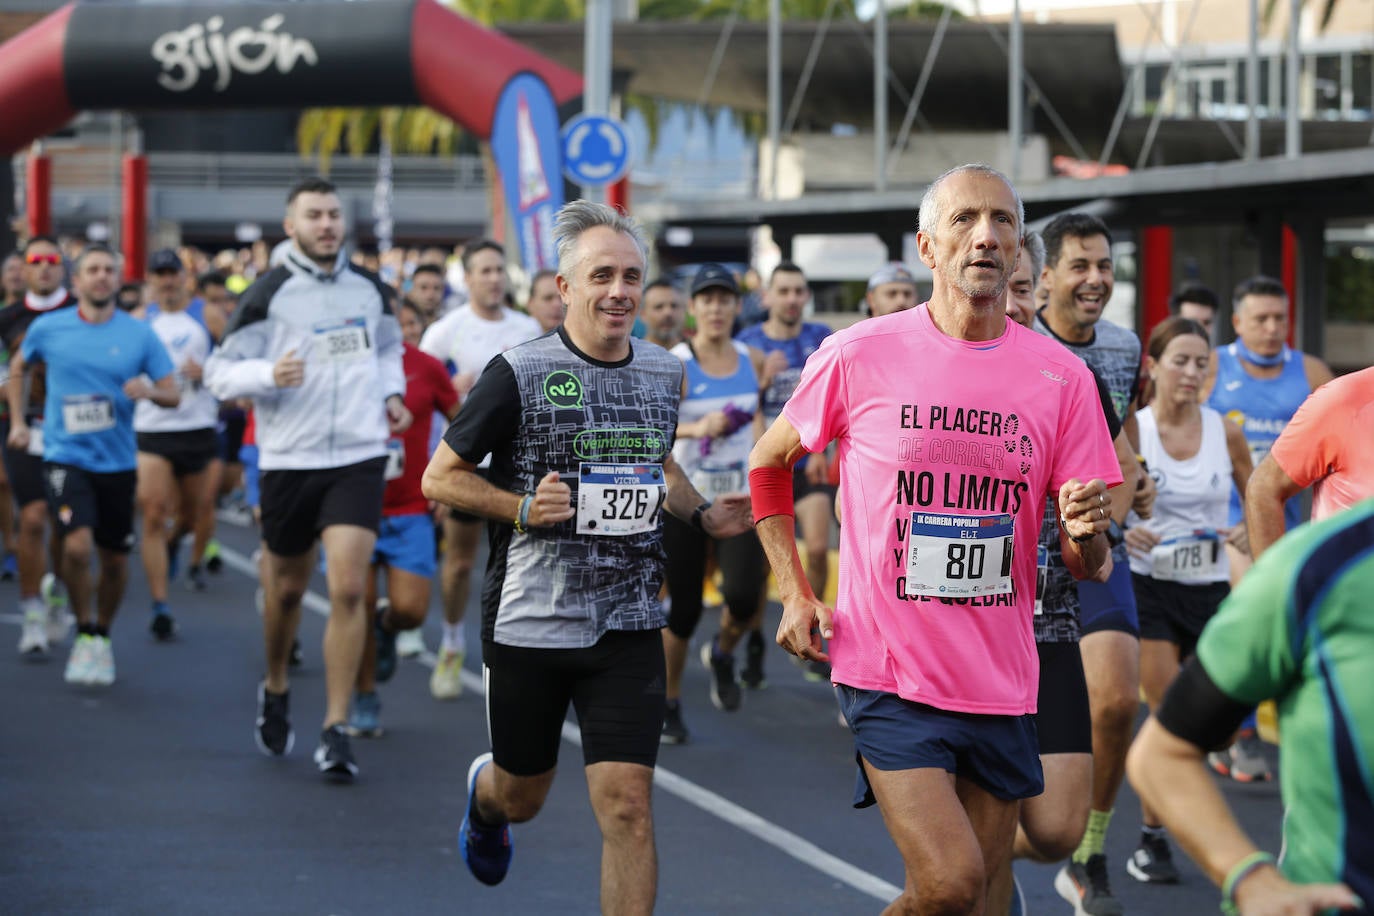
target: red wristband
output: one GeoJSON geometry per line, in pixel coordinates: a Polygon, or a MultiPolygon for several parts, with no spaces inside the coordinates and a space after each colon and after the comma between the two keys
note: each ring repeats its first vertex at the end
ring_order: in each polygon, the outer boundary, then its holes
{"type": "Polygon", "coordinates": [[[754,517],[756,523],[770,516],[783,515],[795,517],[791,469],[775,467],[756,467],[749,470],[749,481],[752,506],[754,517]]]}

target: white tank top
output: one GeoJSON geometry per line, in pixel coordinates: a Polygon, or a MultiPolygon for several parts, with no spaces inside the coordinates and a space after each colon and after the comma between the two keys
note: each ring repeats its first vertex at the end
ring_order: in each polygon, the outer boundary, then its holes
{"type": "Polygon", "coordinates": [[[1148,558],[1130,554],[1130,566],[1134,573],[1190,584],[1221,582],[1229,580],[1229,567],[1223,540],[1215,532],[1228,526],[1229,499],[1232,487],[1232,468],[1222,416],[1210,407],[1201,406],[1202,434],[1198,453],[1182,461],[1174,458],[1164,449],[1152,408],[1147,407],[1137,412],[1141,456],[1145,459],[1158,491],[1150,520],[1131,516],[1131,524],[1142,526],[1160,536],[1161,542],[1148,558]]]}
{"type": "Polygon", "coordinates": [[[747,466],[749,454],[754,442],[752,418],[759,408],[759,386],[747,345],[732,341],[737,357],[737,367],[731,375],[723,377],[708,375],[702,368],[689,344],[681,342],[669,351],[685,363],[687,392],[679,405],[678,423],[696,422],[712,412],[726,410],[734,417],[737,427],[731,434],[718,439],[680,439],[674,444],[673,457],[701,494],[711,501],[723,493],[748,492],[747,466]]]}
{"type": "Polygon", "coordinates": [[[218,421],[219,403],[200,382],[193,383],[181,373],[182,366],[190,359],[204,367],[214,342],[204,323],[193,315],[193,307],[176,312],[153,311],[147,319],[166,349],[176,371],[175,377],[182,394],[178,407],[170,409],[158,406],[147,400],[139,400],[135,405],[134,427],[137,432],[174,432],[215,428],[218,421]]]}

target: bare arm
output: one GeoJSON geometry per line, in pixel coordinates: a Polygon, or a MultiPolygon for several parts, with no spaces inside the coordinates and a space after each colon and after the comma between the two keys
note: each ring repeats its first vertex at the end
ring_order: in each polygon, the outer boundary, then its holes
{"type": "MultiPolygon", "coordinates": [[[[521,503],[525,495],[498,488],[476,472],[477,466],[461,457],[442,439],[422,478],[422,492],[426,498],[465,512],[491,519],[513,523],[518,517],[521,503]]],[[[540,481],[533,495],[528,515],[528,526],[545,527],[573,518],[570,487],[559,480],[557,472],[551,472],[540,481]]]]}
{"type": "Polygon", "coordinates": [[[1310,390],[1314,391],[1334,378],[1334,374],[1328,365],[1321,359],[1312,355],[1304,354],[1304,368],[1310,390]]]}
{"type": "Polygon", "coordinates": [[[179,404],[181,393],[174,374],[170,373],[150,384],[141,376],[127,381],[123,387],[124,394],[132,400],[146,399],[161,407],[174,408],[179,404]]]}
{"type": "MultiPolygon", "coordinates": [[[[807,659],[829,661],[822,649],[821,639],[830,639],[833,634],[832,612],[814,595],[796,546],[794,517],[790,515],[775,515],[756,521],[756,529],[770,563],[783,607],[783,614],[776,637],[778,644],[791,653],[807,659]],[[813,635],[812,630],[818,627],[820,633],[813,635]]],[[[764,467],[789,470],[806,451],[795,428],[781,415],[764,434],[751,452],[749,464],[751,469],[764,467]]]]}
{"type": "Polygon", "coordinates": [[[1106,495],[1106,485],[1102,479],[1094,479],[1085,484],[1076,478],[1062,484],[1057,499],[1060,517],[1060,548],[1066,567],[1076,578],[1104,581],[1111,572],[1110,550],[1105,535],[1110,523],[1111,511],[1106,495]],[[1073,537],[1089,539],[1076,542],[1073,537]]]}
{"type": "MultiPolygon", "coordinates": [[[[1238,824],[1203,761],[1203,750],[1169,732],[1153,716],[1145,722],[1130,751],[1127,764],[1129,778],[1143,800],[1155,810],[1186,851],[1216,885],[1221,886],[1232,869],[1258,849],[1238,824]]],[[[1238,883],[1233,893],[1240,912],[1246,916],[1309,916],[1323,912],[1329,908],[1354,909],[1355,897],[1345,885],[1298,885],[1287,881],[1272,864],[1255,870],[1238,883]]]]}
{"type": "MultiPolygon", "coordinates": [[[[1252,473],[1252,461],[1249,447],[1239,426],[1228,419],[1223,418],[1226,434],[1227,447],[1232,464],[1233,481],[1244,508],[1248,483],[1252,473]]],[[[1245,553],[1250,553],[1248,519],[1243,518],[1233,527],[1227,537],[1227,542],[1245,553]]]]}
{"type": "Polygon", "coordinates": [[[26,420],[25,385],[31,366],[24,360],[20,346],[16,346],[10,358],[9,373],[6,394],[9,405],[9,413],[11,424],[8,442],[11,448],[22,450],[28,447],[29,432],[26,420]]]}
{"type": "Polygon", "coordinates": [[[1132,507],[1141,474],[1141,469],[1135,451],[1123,426],[1113,443],[1123,479],[1121,484],[1108,490],[1108,498],[1111,504],[1110,515],[1120,524],[1124,524],[1132,507]]]}
{"type": "Polygon", "coordinates": [[[1251,554],[1256,559],[1285,533],[1284,502],[1303,490],[1282,468],[1272,454],[1265,457],[1249,477],[1244,500],[1246,521],[1248,529],[1251,554]]]}

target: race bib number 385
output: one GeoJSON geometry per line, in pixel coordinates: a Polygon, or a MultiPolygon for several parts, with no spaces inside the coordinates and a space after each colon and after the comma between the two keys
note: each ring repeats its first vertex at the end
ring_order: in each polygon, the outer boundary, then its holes
{"type": "Polygon", "coordinates": [[[906,578],[908,594],[913,596],[952,597],[1006,594],[1012,591],[1012,569],[1014,520],[1011,515],[969,516],[913,512],[908,537],[906,578]]]}
{"type": "Polygon", "coordinates": [[[658,525],[658,513],[666,498],[666,488],[661,464],[605,464],[584,462],[580,465],[577,514],[577,533],[600,536],[623,536],[652,531],[658,525]]]}

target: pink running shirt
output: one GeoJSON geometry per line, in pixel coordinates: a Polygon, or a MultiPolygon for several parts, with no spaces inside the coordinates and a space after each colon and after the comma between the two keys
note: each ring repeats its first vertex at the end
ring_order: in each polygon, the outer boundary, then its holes
{"type": "Polygon", "coordinates": [[[1000,339],[974,343],[949,338],[934,326],[926,303],[916,309],[867,320],[831,336],[807,362],[799,385],[782,412],[811,452],[837,440],[843,513],[834,635],[829,647],[835,683],[884,692],[949,711],[1018,716],[1036,711],[1038,661],[1032,626],[1038,539],[1046,497],[1072,478],[1120,483],[1121,476],[1092,376],[1084,363],[1063,346],[1009,321],[1000,339]],[[907,587],[912,546],[929,562],[907,587]],[[909,544],[913,518],[923,536],[909,544]],[[1006,538],[1015,544],[1003,561],[1006,538]]]}
{"type": "Polygon", "coordinates": [[[1312,520],[1324,519],[1374,494],[1374,366],[1333,380],[1313,392],[1296,412],[1271,450],[1280,467],[1300,487],[1314,485],[1312,520]]]}

